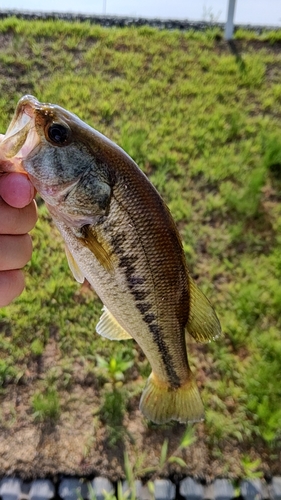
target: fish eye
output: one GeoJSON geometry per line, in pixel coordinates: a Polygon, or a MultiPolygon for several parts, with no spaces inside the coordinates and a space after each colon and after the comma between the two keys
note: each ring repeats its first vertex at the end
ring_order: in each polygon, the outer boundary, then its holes
{"type": "Polygon", "coordinates": [[[52,123],[48,129],[47,133],[50,140],[52,142],[59,145],[63,145],[68,142],[68,140],[70,136],[70,129],[65,125],[63,125],[59,123],[52,123]]]}

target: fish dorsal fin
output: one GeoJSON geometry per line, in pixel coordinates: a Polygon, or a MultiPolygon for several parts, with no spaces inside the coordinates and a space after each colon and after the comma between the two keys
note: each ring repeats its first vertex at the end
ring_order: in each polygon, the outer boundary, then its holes
{"type": "Polygon", "coordinates": [[[111,271],[113,267],[111,256],[107,248],[106,247],[107,245],[105,241],[102,241],[101,237],[99,237],[93,227],[89,225],[85,225],[81,230],[82,236],[80,239],[84,245],[88,247],[89,249],[94,255],[99,262],[107,271],[111,271]]]}
{"type": "Polygon", "coordinates": [[[83,283],[85,278],[76,261],[70,251],[66,244],[65,247],[65,251],[69,267],[71,270],[76,281],[80,283],[83,283]]]}
{"type": "Polygon", "coordinates": [[[103,313],[97,325],[96,330],[98,334],[109,339],[114,340],[124,340],[132,338],[121,326],[107,308],[104,305],[103,309],[103,313]]]}
{"type": "Polygon", "coordinates": [[[221,333],[221,326],[214,310],[206,296],[202,293],[192,279],[190,279],[190,308],[189,319],[186,328],[189,334],[198,342],[204,343],[205,342],[209,342],[219,337],[221,333]]]}

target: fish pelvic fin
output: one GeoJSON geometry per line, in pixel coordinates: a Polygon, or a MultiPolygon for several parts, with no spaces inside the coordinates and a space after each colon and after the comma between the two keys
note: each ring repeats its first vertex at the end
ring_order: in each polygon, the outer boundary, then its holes
{"type": "Polygon", "coordinates": [[[73,275],[77,282],[82,283],[83,283],[85,278],[76,261],[70,251],[66,244],[65,246],[65,251],[69,267],[72,272],[73,275]]]}
{"type": "Polygon", "coordinates": [[[123,328],[117,321],[107,308],[104,305],[103,309],[103,313],[96,327],[97,333],[106,338],[113,340],[126,340],[132,338],[130,334],[125,330],[123,328]]]}
{"type": "Polygon", "coordinates": [[[190,279],[190,308],[189,319],[186,328],[189,334],[199,343],[209,342],[218,338],[221,334],[221,328],[220,323],[214,310],[208,299],[200,290],[192,279],[190,279]]]}
{"type": "Polygon", "coordinates": [[[172,420],[176,420],[182,423],[203,421],[204,417],[204,410],[201,398],[194,377],[190,373],[190,379],[184,384],[178,388],[173,388],[167,384],[159,380],[157,376],[152,372],[146,383],[140,402],[140,408],[145,417],[157,424],[163,424],[172,420]]]}

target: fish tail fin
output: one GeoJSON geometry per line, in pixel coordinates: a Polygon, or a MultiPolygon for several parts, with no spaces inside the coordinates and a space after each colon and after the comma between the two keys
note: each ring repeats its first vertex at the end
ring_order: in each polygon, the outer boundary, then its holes
{"type": "Polygon", "coordinates": [[[140,404],[140,408],[145,417],[158,424],[162,424],[171,420],[175,420],[183,423],[200,421],[204,419],[204,410],[200,395],[194,378],[191,373],[188,381],[178,388],[173,388],[162,381],[152,372],[148,379],[141,398],[140,404]]]}

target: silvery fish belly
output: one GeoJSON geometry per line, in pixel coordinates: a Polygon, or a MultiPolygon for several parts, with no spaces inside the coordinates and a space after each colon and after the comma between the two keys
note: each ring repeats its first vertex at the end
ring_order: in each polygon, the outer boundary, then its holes
{"type": "Polygon", "coordinates": [[[119,147],[71,113],[56,105],[41,103],[33,96],[25,96],[19,102],[14,116],[0,147],[2,154],[7,160],[21,165],[44,200],[65,242],[68,262],[75,278],[81,283],[86,277],[103,302],[104,308],[96,330],[101,335],[114,340],[135,339],[147,357],[152,369],[141,398],[140,407],[146,417],[157,423],[163,423],[173,419],[182,422],[202,420],[204,414],[202,402],[188,362],[185,338],[186,330],[199,342],[209,341],[220,335],[220,326],[216,315],[208,300],[197,287],[189,275],[178,231],[168,209],[156,190],[131,158],[119,147]]]}

